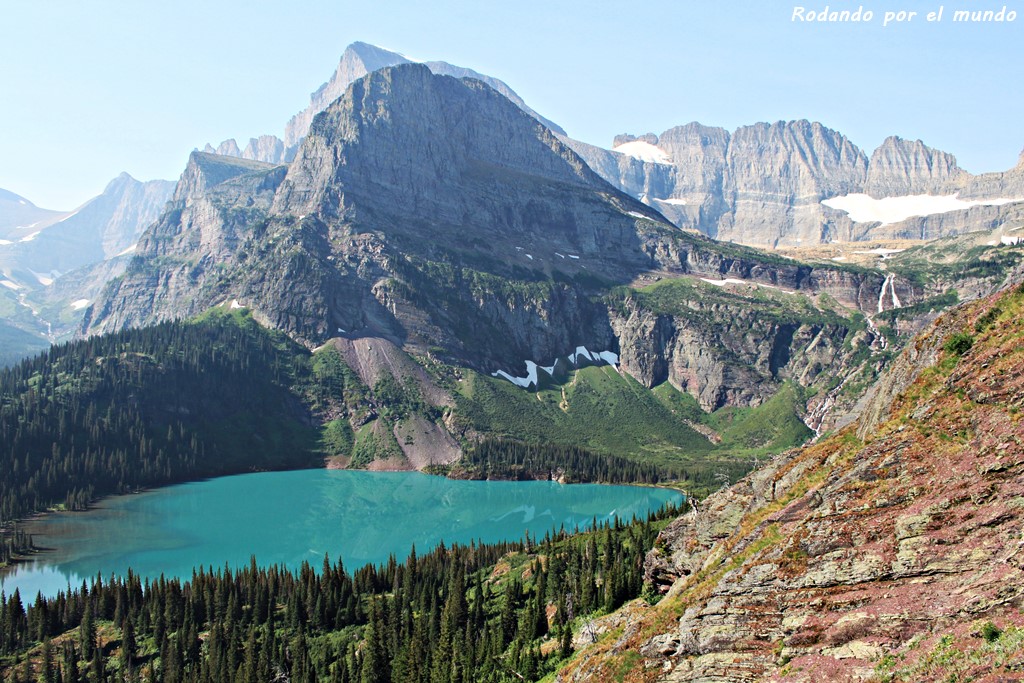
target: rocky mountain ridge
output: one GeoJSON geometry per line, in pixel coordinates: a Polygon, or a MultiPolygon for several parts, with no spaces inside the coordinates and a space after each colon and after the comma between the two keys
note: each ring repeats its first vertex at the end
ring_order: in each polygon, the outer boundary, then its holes
{"type": "Polygon", "coordinates": [[[565,141],[609,182],[660,210],[677,225],[721,239],[762,247],[799,246],[830,242],[875,239],[929,239],[992,226],[1019,211],[1024,200],[1024,165],[1005,172],[974,176],[959,168],[953,155],[927,147],[924,143],[889,136],[869,158],[843,135],[820,124],[803,120],[744,126],[732,132],[695,123],[673,128],[660,135],[618,136],[615,141],[621,153],[574,141],[565,141]],[[910,198],[905,214],[883,212],[877,199],[910,198]],[[939,197],[956,197],[942,202],[939,197]]]}
{"type": "Polygon", "coordinates": [[[417,62],[398,53],[362,42],[355,42],[345,49],[331,78],[310,95],[310,104],[286,123],[283,140],[271,134],[250,139],[245,148],[241,150],[234,139],[225,140],[215,148],[207,142],[204,152],[278,164],[289,162],[294,158],[316,115],[341,96],[352,83],[377,70],[402,64],[422,63],[434,73],[459,78],[470,78],[481,81],[501,94],[556,133],[565,135],[558,125],[531,109],[519,95],[500,79],[442,61],[417,62]]]}
{"type": "Polygon", "coordinates": [[[621,372],[650,388],[666,382],[692,396],[704,410],[762,404],[788,381],[812,390],[809,422],[817,429],[830,408],[845,401],[836,373],[871,371],[881,336],[864,318],[878,311],[883,286],[907,306],[936,294],[923,285],[870,270],[831,265],[811,266],[679,230],[650,208],[611,187],[545,127],[482,82],[435,75],[423,65],[409,64],[377,70],[350,85],[345,95],[316,117],[293,163],[283,166],[195,152],[166,212],[142,238],[124,277],[113,282],[86,315],[84,333],[91,334],[195,315],[222,303],[247,307],[259,321],[315,348],[333,338],[386,340],[398,350],[485,372],[522,377],[524,362],[551,368],[579,347],[609,352],[621,372]]]}
{"type": "Polygon", "coordinates": [[[960,680],[1020,670],[1020,649],[998,650],[987,646],[1023,625],[1020,540],[1022,490],[1018,473],[1024,462],[1024,449],[1018,419],[1024,396],[1024,357],[1020,342],[1024,288],[1018,286],[945,315],[909,348],[876,390],[865,421],[815,445],[780,456],[739,483],[712,496],[669,525],[647,560],[647,579],[667,594],[654,608],[636,604],[594,626],[610,635],[582,652],[556,679],[560,681],[601,680],[612,671],[625,681],[890,680],[960,680]]]}
{"type": "MultiPolygon", "coordinates": [[[[797,247],[823,243],[874,240],[922,240],[993,227],[1024,204],[1024,171],[1021,166],[1006,172],[973,176],[958,167],[955,156],[897,136],[888,137],[869,157],[841,134],[816,122],[802,120],[752,124],[733,131],[692,123],[655,134],[615,136],[612,151],[569,138],[562,129],[533,110],[501,80],[443,62],[423,62],[436,74],[480,79],[548,127],[612,185],[655,208],[679,227],[696,230],[715,238],[760,247],[797,247]],[[925,199],[909,203],[906,212],[886,216],[875,200],[923,196],[959,198],[944,202],[925,199]],[[828,206],[824,202],[853,195],[843,206],[828,206]]],[[[348,85],[376,69],[414,62],[398,53],[357,41],[345,50],[332,77],[310,96],[310,104],[288,122],[283,140],[269,134],[250,140],[243,150],[233,139],[204,147],[206,152],[274,163],[291,162],[315,115],[343,94],[348,85]]]]}

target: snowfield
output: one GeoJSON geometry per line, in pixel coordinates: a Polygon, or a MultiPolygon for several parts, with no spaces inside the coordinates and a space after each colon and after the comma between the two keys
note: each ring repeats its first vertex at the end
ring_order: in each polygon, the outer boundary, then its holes
{"type": "Polygon", "coordinates": [[[671,165],[672,162],[668,154],[659,148],[644,141],[636,140],[614,147],[612,151],[620,153],[646,162],[671,165]]]}
{"type": "Polygon", "coordinates": [[[902,196],[877,199],[865,194],[851,194],[821,201],[824,206],[845,212],[855,222],[876,222],[886,225],[900,222],[912,217],[927,216],[963,210],[976,206],[997,206],[1024,201],[1024,198],[999,198],[975,200],[960,200],[957,194],[947,196],[919,195],[902,196]]]}
{"type": "MultiPolygon", "coordinates": [[[[491,373],[491,377],[499,377],[507,380],[527,390],[532,385],[535,389],[539,386],[538,375],[538,369],[543,371],[552,377],[555,367],[555,362],[548,366],[539,366],[535,361],[527,360],[525,362],[527,373],[525,377],[518,377],[501,370],[491,373]]],[[[602,363],[616,367],[619,363],[619,359],[616,353],[609,351],[591,352],[584,346],[577,346],[575,351],[566,357],[573,366],[578,366],[581,359],[598,364],[602,363]]]]}

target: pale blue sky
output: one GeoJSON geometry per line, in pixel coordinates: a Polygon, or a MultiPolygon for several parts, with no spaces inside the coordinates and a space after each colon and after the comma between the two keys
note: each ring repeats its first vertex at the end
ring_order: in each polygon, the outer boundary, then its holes
{"type": "Polygon", "coordinates": [[[731,129],[755,121],[808,118],[840,130],[868,153],[889,134],[898,134],[951,152],[973,173],[1013,167],[1024,144],[1024,16],[1000,25],[954,25],[949,13],[959,7],[1024,12],[1024,1],[943,3],[914,1],[815,2],[656,0],[431,0],[377,0],[357,3],[346,0],[0,0],[0,185],[48,208],[69,209],[101,191],[106,182],[124,170],[141,179],[177,179],[192,148],[234,136],[241,144],[261,133],[281,134],[288,118],[307,104],[309,93],[330,76],[345,45],[361,39],[420,59],[444,60],[504,79],[534,108],[561,125],[574,137],[607,147],[616,133],[658,131],[694,120],[731,129]],[[828,4],[833,10],[862,7],[875,11],[873,22],[853,25],[799,25],[790,21],[794,4],[817,10],[828,4]],[[885,10],[919,11],[912,23],[881,27],[885,10]],[[928,23],[924,15],[947,3],[943,23],[928,23]]]}

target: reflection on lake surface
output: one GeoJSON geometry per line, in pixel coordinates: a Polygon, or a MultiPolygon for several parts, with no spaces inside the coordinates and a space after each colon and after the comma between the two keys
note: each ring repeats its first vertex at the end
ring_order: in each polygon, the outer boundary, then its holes
{"type": "Polygon", "coordinates": [[[350,571],[368,563],[383,563],[392,554],[402,561],[414,545],[420,554],[444,543],[518,541],[526,531],[539,538],[552,529],[584,527],[614,518],[642,517],[670,502],[681,503],[681,494],[664,489],[598,485],[562,485],[552,482],[466,482],[415,473],[380,473],[356,471],[306,470],[241,475],[175,486],[139,494],[107,499],[87,513],[60,513],[27,523],[22,528],[33,534],[36,545],[53,549],[0,578],[0,588],[9,595],[17,588],[30,600],[39,590],[48,596],[95,576],[125,575],[129,567],[142,577],[190,577],[195,567],[242,566],[254,556],[260,565],[282,564],[295,569],[305,560],[318,569],[326,552],[333,561],[340,556],[350,571]]]}

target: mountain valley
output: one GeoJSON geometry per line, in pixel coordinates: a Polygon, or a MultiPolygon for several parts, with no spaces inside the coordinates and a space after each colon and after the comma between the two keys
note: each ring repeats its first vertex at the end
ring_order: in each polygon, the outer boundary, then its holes
{"type": "Polygon", "coordinates": [[[692,123],[655,134],[617,136],[610,151],[575,140],[498,79],[443,62],[422,62],[357,42],[284,132],[193,151],[179,180],[141,182],[124,173],[75,212],[48,211],[0,190],[0,561],[25,560],[39,550],[17,528],[18,519],[49,510],[83,510],[105,496],[225,474],[308,468],[418,471],[458,479],[529,479],[671,486],[687,494],[687,509],[571,534],[560,531],[519,543],[441,547],[378,567],[245,567],[144,584],[130,574],[24,605],[27,594],[0,599],[0,681],[52,675],[57,651],[74,680],[189,680],[494,681],[1015,680],[1024,665],[1019,561],[1024,278],[1024,161],[1006,172],[971,175],[948,153],[892,136],[869,156],[840,133],[813,121],[759,123],[732,131],[692,123]]]}

